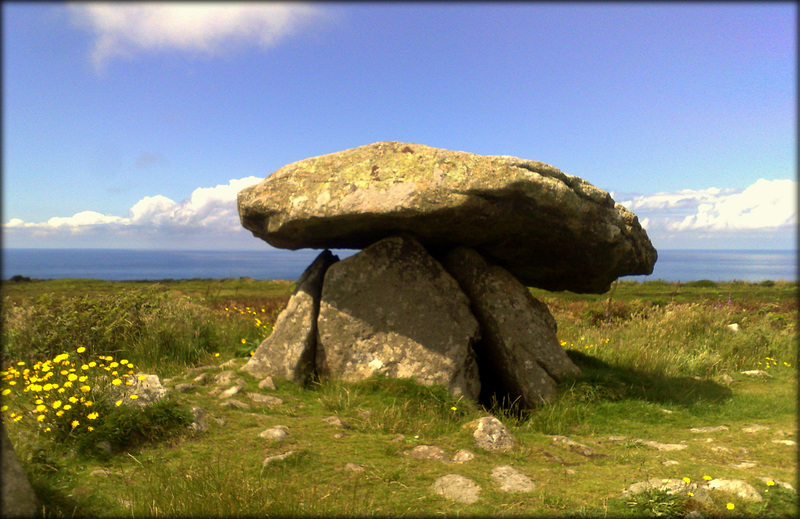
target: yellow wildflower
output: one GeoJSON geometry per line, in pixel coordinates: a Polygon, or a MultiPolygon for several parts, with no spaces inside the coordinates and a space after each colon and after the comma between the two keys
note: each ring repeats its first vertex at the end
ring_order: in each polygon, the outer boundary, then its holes
{"type": "Polygon", "coordinates": [[[140,381],[146,380],[147,377],[144,375],[139,375],[138,378],[138,380],[142,380],[140,381]]]}
{"type": "Polygon", "coordinates": [[[682,478],[685,483],[690,483],[691,481],[689,477],[686,477],[682,478]]]}
{"type": "Polygon", "coordinates": [[[74,420],[71,422],[71,426],[73,429],[77,427],[80,423],[78,420],[74,420]]]}
{"type": "Polygon", "coordinates": [[[76,353],[84,353],[86,350],[86,348],[82,346],[80,347],[78,347],[76,351],[78,352],[76,353]]]}
{"type": "Polygon", "coordinates": [[[81,386],[80,389],[83,392],[89,392],[91,389],[91,387],[87,385],[83,385],[85,386],[81,386]]]}
{"type": "Polygon", "coordinates": [[[119,400],[115,402],[115,406],[117,406],[117,407],[121,405],[122,404],[122,400],[119,400]]]}
{"type": "Polygon", "coordinates": [[[122,381],[118,378],[113,380],[112,381],[112,385],[121,385],[122,383],[122,381]]]}
{"type": "Polygon", "coordinates": [[[47,408],[44,404],[41,404],[36,406],[35,410],[41,413],[44,412],[46,412],[47,408]]]}
{"type": "Polygon", "coordinates": [[[47,418],[43,415],[39,415],[37,416],[37,420],[38,422],[42,422],[47,418]]]}
{"type": "Polygon", "coordinates": [[[137,396],[139,395],[134,394],[131,394],[129,398],[133,400],[140,398],[137,396]]]}
{"type": "Polygon", "coordinates": [[[53,409],[57,409],[62,406],[62,402],[59,400],[57,400],[52,403],[52,405],[53,409]]]}
{"type": "Polygon", "coordinates": [[[726,508],[729,510],[734,510],[735,508],[735,507],[734,503],[729,503],[731,502],[727,503],[726,508]]]}
{"type": "Polygon", "coordinates": [[[90,420],[95,420],[99,415],[99,413],[95,412],[87,414],[87,418],[90,420]]]}

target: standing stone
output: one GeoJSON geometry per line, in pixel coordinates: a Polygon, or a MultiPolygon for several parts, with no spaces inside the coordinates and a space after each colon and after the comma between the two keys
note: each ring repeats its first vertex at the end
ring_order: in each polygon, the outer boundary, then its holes
{"type": "Polygon", "coordinates": [[[288,164],[238,194],[238,209],[242,225],[277,248],[363,248],[385,237],[412,232],[425,247],[448,249],[461,245],[471,246],[493,264],[508,268],[523,284],[556,291],[604,293],[618,276],[651,274],[658,255],[635,215],[612,199],[609,193],[545,163],[508,156],[486,156],[403,142],[381,142],[288,164]]]}
{"type": "Polygon", "coordinates": [[[328,250],[324,250],[303,273],[298,281],[296,288],[286,307],[278,316],[273,332],[262,342],[242,369],[257,378],[269,376],[277,376],[290,380],[306,381],[312,376],[315,360],[318,315],[320,295],[324,276],[328,268],[339,259],[328,250]]]}
{"type": "Polygon", "coordinates": [[[411,378],[424,385],[442,385],[457,395],[476,398],[480,390],[480,383],[472,346],[479,337],[478,324],[469,308],[469,301],[456,282],[434,258],[412,236],[396,236],[379,241],[357,254],[332,265],[325,276],[319,314],[316,365],[319,376],[357,382],[378,373],[393,378],[411,378]]]}
{"type": "Polygon", "coordinates": [[[4,424],[0,423],[0,428],[2,436],[2,451],[0,451],[1,465],[0,484],[2,488],[2,500],[0,504],[0,516],[11,518],[37,517],[41,515],[38,500],[9,438],[4,424]]]}
{"type": "Polygon", "coordinates": [[[459,247],[446,255],[442,264],[459,283],[471,301],[471,307],[480,324],[483,339],[475,345],[485,397],[489,398],[489,392],[509,394],[512,401],[520,398],[521,407],[529,408],[551,401],[555,395],[556,382],[580,374],[580,370],[569,358],[561,347],[556,335],[556,323],[546,305],[532,296],[529,290],[504,268],[490,265],[472,248],[459,247]]]}

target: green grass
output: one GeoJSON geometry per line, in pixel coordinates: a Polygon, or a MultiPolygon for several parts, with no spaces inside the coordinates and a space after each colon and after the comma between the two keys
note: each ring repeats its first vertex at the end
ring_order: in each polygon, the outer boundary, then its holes
{"type": "MultiPolygon", "coordinates": [[[[559,339],[583,374],[561,385],[554,403],[528,412],[504,404],[488,410],[473,402],[455,398],[442,388],[421,386],[410,381],[375,378],[354,384],[323,381],[305,387],[278,379],[274,392],[285,404],[241,410],[218,407],[219,399],[205,389],[175,394],[163,408],[139,416],[137,427],[130,426],[131,410],[109,411],[108,426],[90,432],[81,425],[65,441],[52,441],[29,415],[17,423],[2,413],[11,438],[49,517],[82,516],[439,516],[682,516],[695,508],[705,517],[796,517],[796,495],[758,479],[762,476],[797,484],[796,446],[772,443],[771,439],[797,439],[797,286],[793,283],[621,283],[610,297],[531,291],[549,305],[559,325],[559,339]],[[766,497],[763,503],[746,503],[736,496],[714,493],[708,505],[655,491],[631,499],[620,496],[623,488],[652,477],[699,480],[705,477],[747,480],[766,497]],[[487,453],[475,448],[468,423],[490,412],[501,419],[518,439],[515,448],[505,453],[487,453]],[[428,490],[433,480],[452,471],[470,477],[483,488],[480,500],[470,506],[447,501],[428,490]],[[531,477],[537,487],[529,494],[504,494],[488,476],[496,465],[510,465],[531,477]],[[451,456],[459,449],[470,449],[477,457],[463,466],[411,459],[402,453],[421,443],[439,445],[451,456]],[[195,404],[226,423],[210,422],[207,432],[173,434],[195,404]],[[552,434],[566,435],[602,455],[588,458],[552,444],[552,434]],[[257,433],[276,424],[289,427],[288,439],[273,445],[257,433]],[[688,446],[683,450],[663,453],[643,446],[636,438],[688,446]],[[100,439],[114,439],[115,452],[110,456],[90,447],[100,439]],[[263,458],[292,449],[296,455],[262,468],[263,458]],[[744,369],[763,369],[773,376],[762,380],[740,374],[744,369]],[[727,425],[727,432],[697,434],[690,428],[727,425]],[[335,414],[349,425],[343,430],[321,421],[335,414]],[[363,465],[364,472],[344,471],[347,461],[363,465]],[[756,423],[770,429],[752,434],[742,429],[756,423]],[[749,469],[731,467],[748,459],[757,463],[749,469]],[[626,436],[628,441],[610,441],[609,436],[626,436]],[[101,467],[109,476],[90,475],[101,467]],[[140,433],[126,439],[127,428],[140,433]]],[[[191,380],[187,366],[218,364],[255,348],[289,297],[293,284],[242,279],[177,281],[153,283],[62,280],[3,284],[3,368],[25,359],[28,366],[84,345],[86,354],[129,358],[139,370],[171,378],[168,386],[191,380]]],[[[23,407],[26,397],[17,385],[2,403],[23,407]]],[[[256,379],[240,373],[247,383],[245,390],[259,392],[256,379]]]]}

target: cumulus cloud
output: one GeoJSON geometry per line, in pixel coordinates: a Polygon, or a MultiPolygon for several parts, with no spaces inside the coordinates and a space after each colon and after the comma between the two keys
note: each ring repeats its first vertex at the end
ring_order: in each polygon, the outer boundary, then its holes
{"type": "Polygon", "coordinates": [[[703,190],[683,190],[675,192],[636,196],[619,203],[638,214],[660,219],[665,228],[676,231],[685,230],[751,230],[793,226],[797,224],[797,181],[786,179],[770,180],[760,179],[743,190],[711,188],[703,190]]]}
{"type": "Polygon", "coordinates": [[[110,238],[134,234],[149,234],[159,236],[166,241],[172,236],[190,233],[206,234],[211,238],[233,232],[242,232],[236,205],[236,196],[239,191],[264,179],[251,176],[212,187],[195,189],[188,198],[179,203],[161,195],[144,197],[131,207],[126,217],[109,215],[87,210],[68,217],[54,217],[39,223],[26,222],[14,217],[2,226],[5,233],[26,232],[39,236],[62,236],[66,233],[71,236],[102,233],[110,238]]]}
{"type": "Polygon", "coordinates": [[[75,21],[93,31],[95,38],[91,58],[96,68],[101,69],[112,59],[118,57],[129,57],[135,54],[169,49],[194,52],[213,56],[232,49],[249,45],[269,47],[321,17],[323,10],[317,6],[300,3],[232,3],[96,3],[70,4],[75,21]]]}

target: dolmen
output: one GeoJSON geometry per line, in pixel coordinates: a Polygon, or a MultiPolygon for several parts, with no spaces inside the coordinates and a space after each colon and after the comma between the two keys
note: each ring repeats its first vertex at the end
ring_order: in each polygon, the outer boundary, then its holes
{"type": "Polygon", "coordinates": [[[325,249],[300,277],[286,309],[278,316],[273,333],[258,347],[243,369],[256,377],[275,376],[304,382],[316,377],[358,382],[375,374],[444,386],[457,395],[488,400],[493,394],[530,409],[555,397],[556,384],[581,373],[558,343],[556,322],[545,304],[533,297],[527,287],[582,293],[605,293],[619,276],[651,274],[658,255],[636,216],[590,183],[543,163],[506,156],[485,156],[402,142],[381,142],[288,164],[237,195],[241,225],[274,247],[325,249]],[[341,261],[329,249],[361,249],[341,261]]]}

